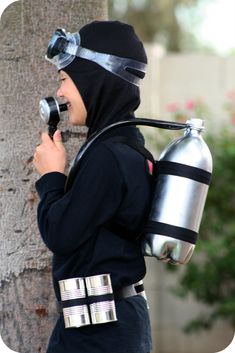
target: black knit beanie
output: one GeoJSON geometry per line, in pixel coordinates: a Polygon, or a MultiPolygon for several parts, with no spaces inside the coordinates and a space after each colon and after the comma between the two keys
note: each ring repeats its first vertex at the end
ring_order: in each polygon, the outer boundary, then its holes
{"type": "MultiPolygon", "coordinates": [[[[103,68],[97,64],[88,60],[76,57],[68,66],[63,69],[72,79],[82,97],[88,113],[86,124],[89,128],[88,132],[88,136],[106,126],[112,123],[130,118],[134,116],[134,112],[140,104],[139,88],[103,68]]],[[[147,57],[142,43],[136,35],[132,26],[118,21],[94,21],[81,28],[80,32],[81,42],[81,46],[98,52],[115,55],[121,57],[134,59],[143,63],[147,63],[147,57]]],[[[139,77],[141,72],[135,72],[139,77]]]]}

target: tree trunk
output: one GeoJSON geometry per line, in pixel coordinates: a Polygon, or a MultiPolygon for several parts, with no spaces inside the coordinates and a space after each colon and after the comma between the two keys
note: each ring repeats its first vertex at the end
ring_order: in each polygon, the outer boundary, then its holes
{"type": "MultiPolygon", "coordinates": [[[[12,4],[3,14],[0,23],[0,75],[1,79],[0,94],[0,237],[1,244],[0,249],[1,262],[0,285],[1,296],[0,309],[1,335],[6,344],[13,350],[23,353],[40,353],[45,352],[48,340],[57,315],[51,280],[51,255],[41,240],[36,223],[36,211],[38,200],[34,184],[38,177],[32,165],[32,157],[36,144],[40,142],[39,131],[47,129],[39,118],[38,103],[41,98],[50,95],[55,95],[58,86],[56,74],[56,68],[44,59],[45,51],[50,37],[57,27],[62,27],[67,29],[71,32],[77,31],[83,24],[94,19],[103,19],[107,17],[107,4],[105,0],[21,0],[12,4]]],[[[67,150],[71,151],[71,158],[82,141],[84,130],[76,129],[65,132],[67,150]]],[[[61,130],[67,129],[66,123],[62,123],[61,130]]]]}

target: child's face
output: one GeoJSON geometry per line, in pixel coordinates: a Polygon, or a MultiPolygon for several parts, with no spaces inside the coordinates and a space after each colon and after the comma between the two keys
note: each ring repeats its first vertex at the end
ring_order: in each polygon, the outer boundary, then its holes
{"type": "Polygon", "coordinates": [[[84,126],[86,122],[87,115],[87,111],[81,96],[77,88],[74,83],[70,77],[65,71],[61,70],[59,73],[60,78],[61,82],[60,86],[57,92],[57,96],[63,99],[66,104],[67,104],[69,117],[69,121],[71,125],[75,125],[84,126]]]}

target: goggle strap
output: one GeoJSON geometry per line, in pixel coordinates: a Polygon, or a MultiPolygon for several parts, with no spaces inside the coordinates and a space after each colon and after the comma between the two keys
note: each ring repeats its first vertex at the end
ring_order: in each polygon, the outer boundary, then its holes
{"type": "Polygon", "coordinates": [[[66,48],[65,53],[75,56],[77,56],[77,53],[79,46],[77,46],[77,45],[70,42],[68,42],[68,44],[66,48]]]}
{"type": "Polygon", "coordinates": [[[140,78],[131,73],[126,70],[127,68],[137,70],[143,73],[147,72],[146,71],[146,64],[137,61],[133,59],[126,58],[122,58],[114,55],[104,53],[100,53],[89,49],[78,46],[76,56],[85,59],[92,61],[96,63],[104,68],[108,71],[115,74],[121,78],[125,79],[125,80],[138,86],[139,84],[140,78]]]}

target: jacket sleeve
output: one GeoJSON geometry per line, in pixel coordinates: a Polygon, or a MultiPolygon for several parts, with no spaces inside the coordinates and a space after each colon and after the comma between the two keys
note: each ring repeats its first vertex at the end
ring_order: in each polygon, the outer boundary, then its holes
{"type": "Polygon", "coordinates": [[[64,194],[64,188],[66,180],[66,176],[57,172],[49,173],[41,177],[36,183],[36,188],[40,197],[40,202],[38,208],[38,225],[43,240],[48,248],[54,253],[58,255],[64,255],[75,251],[97,231],[101,225],[105,224],[116,212],[122,200],[124,189],[124,182],[114,155],[105,145],[101,143],[90,151],[81,164],[76,178],[72,187],[68,192],[64,194]]]}

